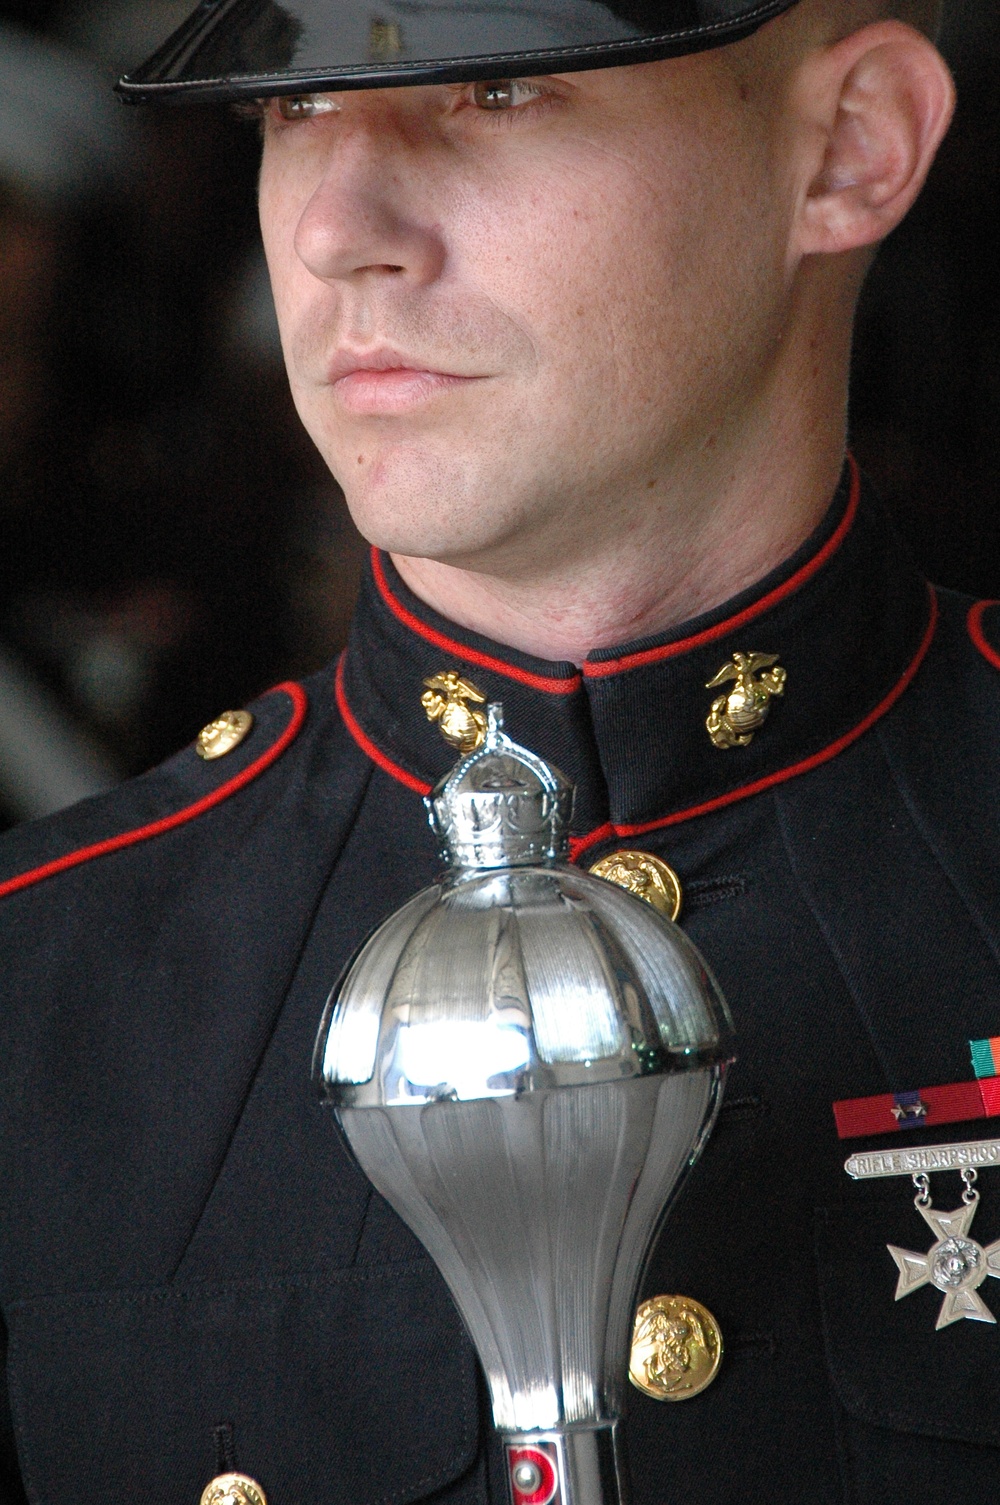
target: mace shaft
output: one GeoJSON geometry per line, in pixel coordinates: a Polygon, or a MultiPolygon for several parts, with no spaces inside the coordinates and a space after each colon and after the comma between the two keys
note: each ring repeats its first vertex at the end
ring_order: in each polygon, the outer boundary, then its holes
{"type": "Polygon", "coordinates": [[[629,1505],[630,1494],[619,1426],[610,1425],[504,1435],[508,1478],[512,1505],[629,1505]]]}

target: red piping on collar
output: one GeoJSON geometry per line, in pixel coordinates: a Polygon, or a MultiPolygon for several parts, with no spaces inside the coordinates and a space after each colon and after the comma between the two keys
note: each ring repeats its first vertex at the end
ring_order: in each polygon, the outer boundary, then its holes
{"type": "Polygon", "coordinates": [[[985,611],[1000,604],[998,601],[985,600],[976,603],[970,608],[967,618],[967,625],[970,638],[977,649],[993,667],[1000,669],[1000,654],[987,640],[983,627],[983,618],[985,611]]]}
{"type": "Polygon", "coordinates": [[[376,585],[385,603],[396,618],[410,630],[446,653],[540,691],[552,694],[572,694],[582,686],[582,676],[578,673],[563,678],[544,676],[527,671],[470,647],[431,628],[405,607],[392,592],[387,580],[379,551],[372,549],[372,568],[376,585]]]}
{"type": "Polygon", "coordinates": [[[337,664],[335,679],[335,694],[337,703],[349,733],[360,748],[374,763],[395,779],[419,795],[426,796],[431,792],[432,786],[411,774],[389,758],[368,738],[354,716],[347,702],[343,681],[345,655],[341,654],[337,664]]]}
{"type": "Polygon", "coordinates": [[[938,601],[934,589],[930,588],[930,616],[923,638],[915,656],[898,682],[884,699],[852,730],[814,755],[766,777],[704,803],[652,821],[627,825],[606,824],[585,836],[571,840],[571,854],[574,861],[591,848],[606,840],[636,837],[669,827],[712,812],[780,785],[831,760],[861,737],[894,706],[915,677],[933,641],[939,617],[938,601]]]}
{"type": "Polygon", "coordinates": [[[742,611],[701,632],[668,644],[601,661],[585,661],[581,673],[562,678],[535,674],[468,646],[428,626],[402,604],[389,586],[379,550],[372,549],[372,569],[377,588],[390,611],[408,629],[448,654],[546,693],[569,694],[579,689],[584,679],[597,679],[679,656],[715,641],[747,625],[796,592],[818,572],[838,550],[851,530],[856,517],[861,495],[861,475],[853,454],[847,457],[851,480],[850,493],[844,515],[833,534],[814,556],[781,585],[742,611]]]}
{"type": "Polygon", "coordinates": [[[678,641],[603,661],[585,661],[582,672],[586,679],[606,677],[619,672],[663,661],[689,652],[721,638],[745,626],[797,591],[823,567],[841,545],[853,526],[861,495],[860,471],[852,455],[847,458],[851,475],[851,489],[845,513],[836,530],[818,552],[786,581],[750,606],[708,629],[678,641]]]}
{"type": "MultiPolygon", "coordinates": [[[[924,635],[914,657],[900,679],[883,700],[853,729],[814,755],[764,778],[706,802],[649,822],[625,825],[607,823],[584,836],[570,838],[571,860],[576,861],[589,850],[602,842],[645,835],[715,811],[768,790],[816,768],[831,760],[861,737],[895,705],[914,679],[933,641],[939,618],[937,595],[929,586],[929,619],[924,635]]],[[[337,666],[336,698],[349,732],[367,756],[393,778],[420,795],[430,794],[432,786],[412,775],[386,756],[364,733],[349,708],[343,686],[343,654],[337,666]]]]}
{"type": "Polygon", "coordinates": [[[272,746],[239,774],[193,804],[164,818],[72,852],[0,884],[0,899],[94,859],[132,846],[161,835],[187,823],[220,804],[252,782],[278,760],[300,731],[308,708],[307,698],[301,686],[293,682],[283,682],[267,693],[281,692],[289,696],[293,705],[293,714],[286,729],[272,746]]]}

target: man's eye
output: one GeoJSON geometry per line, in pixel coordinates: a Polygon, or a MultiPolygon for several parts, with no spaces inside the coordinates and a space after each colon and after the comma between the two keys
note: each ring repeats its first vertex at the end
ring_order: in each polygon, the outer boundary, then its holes
{"type": "Polygon", "coordinates": [[[473,97],[475,105],[479,108],[492,111],[505,111],[510,110],[539,98],[543,92],[539,87],[522,80],[504,79],[477,82],[473,87],[473,97]]]}
{"type": "Polygon", "coordinates": [[[299,120],[313,118],[319,115],[338,112],[341,106],[332,95],[318,93],[277,96],[274,102],[278,115],[285,120],[299,120]]]}

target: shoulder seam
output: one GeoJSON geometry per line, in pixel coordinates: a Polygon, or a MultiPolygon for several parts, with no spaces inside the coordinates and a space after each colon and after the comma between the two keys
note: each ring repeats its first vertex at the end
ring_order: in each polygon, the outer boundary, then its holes
{"type": "Polygon", "coordinates": [[[1000,652],[991,645],[986,637],[983,626],[983,616],[988,609],[1000,605],[998,601],[987,599],[974,603],[967,614],[967,626],[970,639],[981,655],[995,668],[1000,670],[1000,652]]]}
{"type": "Polygon", "coordinates": [[[289,681],[275,686],[268,694],[285,693],[292,702],[293,712],[287,727],[270,748],[233,778],[193,803],[158,820],[73,851],[14,877],[0,884],[0,899],[6,897],[94,859],[141,843],[180,827],[220,804],[247,786],[277,761],[296,738],[304,722],[308,706],[307,696],[299,684],[289,681]]]}

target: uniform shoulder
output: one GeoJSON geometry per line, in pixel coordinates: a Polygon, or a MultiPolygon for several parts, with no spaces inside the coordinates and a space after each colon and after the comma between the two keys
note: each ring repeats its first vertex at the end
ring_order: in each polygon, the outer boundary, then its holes
{"type": "MultiPolygon", "coordinates": [[[[340,721],[331,690],[332,677],[326,671],[301,683],[290,681],[277,685],[238,714],[227,712],[210,725],[196,742],[157,767],[107,793],[81,802],[53,816],[20,826],[0,837],[0,900],[115,852],[141,847],[183,827],[269,784],[268,772],[298,762],[318,733],[339,729],[340,721]]],[[[345,736],[344,751],[353,746],[345,736]]]]}
{"type": "Polygon", "coordinates": [[[965,624],[969,640],[978,653],[992,668],[1000,672],[1000,600],[967,600],[959,597],[965,609],[965,624]]]}
{"type": "Polygon", "coordinates": [[[1000,746],[1000,603],[984,601],[940,587],[934,593],[936,600],[936,624],[930,647],[905,695],[901,699],[885,734],[893,741],[893,726],[910,746],[913,754],[929,764],[945,760],[938,772],[942,778],[953,777],[957,768],[964,768],[983,785],[995,780],[1000,746]]]}
{"type": "Polygon", "coordinates": [[[971,595],[939,587],[935,592],[938,604],[939,622],[930,661],[963,678],[970,675],[978,679],[981,674],[988,677],[1000,672],[1000,601],[977,599],[971,595]]]}

